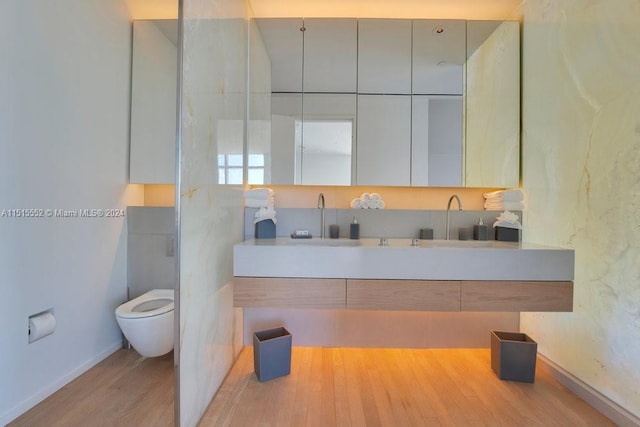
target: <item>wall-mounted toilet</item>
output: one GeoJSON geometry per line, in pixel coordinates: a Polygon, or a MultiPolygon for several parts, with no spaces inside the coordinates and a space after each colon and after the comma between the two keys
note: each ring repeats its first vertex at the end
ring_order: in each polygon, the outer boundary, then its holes
{"type": "Polygon", "coordinates": [[[121,305],[116,309],[115,313],[118,324],[127,339],[137,352],[146,357],[154,357],[164,355],[173,349],[174,339],[174,289],[154,289],[121,305]]]}

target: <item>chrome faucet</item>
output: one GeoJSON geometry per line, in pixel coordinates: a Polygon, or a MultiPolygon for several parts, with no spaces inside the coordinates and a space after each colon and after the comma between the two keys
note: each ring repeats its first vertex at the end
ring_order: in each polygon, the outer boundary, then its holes
{"type": "Polygon", "coordinates": [[[324,239],[325,237],[325,199],[323,193],[319,193],[318,200],[317,208],[322,210],[321,211],[321,226],[320,237],[324,239]]]}
{"type": "Polygon", "coordinates": [[[459,197],[455,194],[450,197],[447,207],[446,228],[446,239],[449,240],[450,238],[450,211],[452,202],[454,199],[457,200],[458,206],[458,210],[463,211],[462,204],[459,197]]]}

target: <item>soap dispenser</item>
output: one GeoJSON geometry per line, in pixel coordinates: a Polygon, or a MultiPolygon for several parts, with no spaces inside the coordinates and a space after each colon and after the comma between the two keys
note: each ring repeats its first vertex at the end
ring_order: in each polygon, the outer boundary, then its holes
{"type": "Polygon", "coordinates": [[[350,239],[359,239],[359,224],[356,217],[354,216],[352,223],[350,225],[350,231],[349,235],[350,239]]]}
{"type": "Polygon", "coordinates": [[[473,232],[473,236],[474,240],[488,240],[488,226],[484,224],[483,220],[484,219],[480,218],[478,224],[474,226],[473,232]]]}

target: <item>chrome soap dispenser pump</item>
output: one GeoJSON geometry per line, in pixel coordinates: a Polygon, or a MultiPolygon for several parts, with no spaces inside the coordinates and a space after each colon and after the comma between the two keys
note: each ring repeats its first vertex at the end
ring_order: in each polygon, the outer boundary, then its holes
{"type": "Polygon", "coordinates": [[[480,218],[478,224],[474,225],[473,230],[473,236],[474,240],[488,240],[488,226],[484,224],[483,220],[484,219],[480,218]]]}
{"type": "Polygon", "coordinates": [[[360,224],[358,222],[356,217],[354,215],[352,223],[350,225],[350,231],[349,235],[350,239],[359,239],[359,228],[360,224]]]}

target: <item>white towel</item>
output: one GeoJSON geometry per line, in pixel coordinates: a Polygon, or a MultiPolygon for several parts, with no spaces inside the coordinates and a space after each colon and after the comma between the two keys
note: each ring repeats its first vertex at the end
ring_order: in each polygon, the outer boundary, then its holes
{"type": "Polygon", "coordinates": [[[275,207],[275,193],[272,189],[266,188],[256,188],[254,189],[245,190],[244,195],[245,203],[245,207],[259,208],[266,207],[275,207]]]}
{"type": "Polygon", "coordinates": [[[277,222],[276,217],[276,213],[275,209],[272,208],[274,207],[262,207],[255,213],[254,218],[254,224],[267,219],[271,219],[274,223],[275,224],[277,222]]]}
{"type": "Polygon", "coordinates": [[[494,228],[499,226],[501,227],[518,229],[522,229],[522,225],[520,224],[518,216],[514,213],[507,210],[499,215],[496,219],[496,221],[493,225],[494,228]]]}
{"type": "Polygon", "coordinates": [[[350,206],[351,208],[358,209],[362,208],[362,200],[359,198],[355,198],[351,201],[350,206]]]}
{"type": "Polygon", "coordinates": [[[360,197],[352,199],[350,203],[350,207],[356,209],[384,209],[386,205],[378,193],[362,193],[360,197]]]}
{"type": "Polygon", "coordinates": [[[265,200],[261,199],[249,198],[245,198],[245,207],[254,208],[261,208],[274,207],[275,203],[274,199],[265,200]]]}
{"type": "Polygon", "coordinates": [[[501,202],[495,202],[485,201],[484,206],[485,210],[513,210],[520,211],[525,209],[525,205],[523,201],[517,202],[511,202],[507,201],[501,202]]]}
{"type": "Polygon", "coordinates": [[[370,203],[370,208],[375,209],[384,209],[385,205],[385,202],[381,199],[377,199],[379,200],[372,200],[370,203]]]}
{"type": "Polygon", "coordinates": [[[244,194],[245,198],[262,199],[266,200],[274,196],[274,194],[275,194],[273,190],[268,188],[257,188],[253,189],[245,190],[244,194]]]}
{"type": "Polygon", "coordinates": [[[500,201],[519,202],[524,200],[524,195],[521,189],[512,189],[508,190],[500,190],[483,194],[484,198],[488,201],[500,201]]]}

